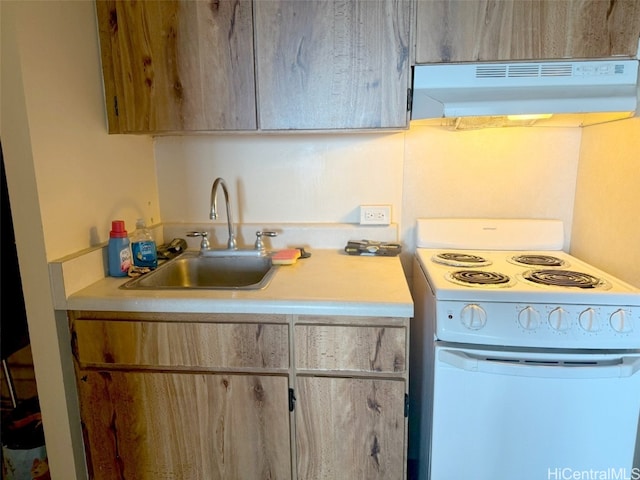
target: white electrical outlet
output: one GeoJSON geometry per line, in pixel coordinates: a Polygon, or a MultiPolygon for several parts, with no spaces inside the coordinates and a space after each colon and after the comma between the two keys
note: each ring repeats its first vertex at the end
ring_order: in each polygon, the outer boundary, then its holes
{"type": "Polygon", "coordinates": [[[390,225],[391,221],[391,205],[360,205],[360,225],[390,225]]]}

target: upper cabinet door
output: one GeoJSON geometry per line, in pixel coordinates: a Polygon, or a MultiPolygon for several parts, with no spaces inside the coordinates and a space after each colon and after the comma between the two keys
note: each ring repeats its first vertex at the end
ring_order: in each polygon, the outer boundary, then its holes
{"type": "Polygon", "coordinates": [[[584,58],[593,58],[617,56],[634,57],[637,51],[640,32],[640,0],[620,0],[614,1],[590,0],[417,0],[416,63],[434,63],[441,62],[584,58]]]}
{"type": "Polygon", "coordinates": [[[253,47],[252,4],[250,0],[213,0],[209,1],[165,0],[126,1],[114,0],[97,0],[97,8],[107,111],[110,133],[143,133],[230,130],[256,130],[256,119],[253,47]]]}
{"type": "Polygon", "coordinates": [[[323,0],[306,1],[292,0],[257,0],[254,4],[259,115],[259,128],[265,130],[404,128],[408,125],[407,90],[410,85],[410,44],[411,0],[357,0],[353,1],[323,0]]]}

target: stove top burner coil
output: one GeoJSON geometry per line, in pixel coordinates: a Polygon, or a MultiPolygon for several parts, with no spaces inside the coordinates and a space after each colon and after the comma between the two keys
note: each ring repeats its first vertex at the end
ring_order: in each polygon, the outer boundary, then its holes
{"type": "Polygon", "coordinates": [[[471,267],[486,266],[491,264],[492,262],[480,256],[456,252],[445,252],[434,255],[432,258],[434,262],[450,266],[467,267],[467,266],[471,267]]]}
{"type": "Polygon", "coordinates": [[[521,265],[533,266],[554,267],[566,266],[566,262],[563,260],[554,256],[549,255],[535,254],[527,254],[523,255],[518,255],[509,258],[513,263],[521,265]]]}
{"type": "Polygon", "coordinates": [[[458,271],[450,272],[450,278],[457,283],[469,286],[508,286],[511,280],[509,276],[501,273],[488,271],[474,270],[462,270],[458,271]]]}
{"type": "Polygon", "coordinates": [[[549,270],[531,270],[523,274],[523,278],[532,282],[544,285],[567,287],[573,287],[587,289],[603,287],[605,283],[600,279],[589,274],[581,272],[566,270],[551,269],[549,270]]]}

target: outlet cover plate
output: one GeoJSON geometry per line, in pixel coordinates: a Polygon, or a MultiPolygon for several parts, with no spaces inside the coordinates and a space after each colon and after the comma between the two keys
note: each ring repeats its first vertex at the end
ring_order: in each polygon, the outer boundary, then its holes
{"type": "Polygon", "coordinates": [[[390,225],[391,221],[391,205],[360,205],[360,225],[390,225]]]}

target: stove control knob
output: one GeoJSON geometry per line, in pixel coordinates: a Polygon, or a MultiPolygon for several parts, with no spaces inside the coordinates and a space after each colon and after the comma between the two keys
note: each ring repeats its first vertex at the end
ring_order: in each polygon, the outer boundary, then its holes
{"type": "Polygon", "coordinates": [[[472,330],[478,330],[484,327],[487,320],[487,316],[485,310],[481,306],[474,304],[469,304],[462,308],[461,315],[461,320],[464,326],[472,330]]]}
{"type": "Polygon", "coordinates": [[[549,313],[548,318],[549,323],[552,328],[558,331],[565,331],[571,327],[571,321],[568,312],[561,307],[557,307],[549,313]]]}
{"type": "Polygon", "coordinates": [[[540,319],[540,315],[536,309],[530,306],[527,306],[519,312],[518,319],[519,324],[526,330],[533,330],[537,328],[539,324],[540,319]]]}
{"type": "Polygon", "coordinates": [[[611,314],[610,319],[610,325],[616,332],[621,333],[627,333],[632,331],[631,318],[627,311],[623,309],[619,309],[611,314]]]}
{"type": "Polygon", "coordinates": [[[599,320],[597,312],[593,308],[589,308],[580,313],[579,318],[579,323],[582,328],[583,329],[588,332],[597,332],[600,328],[599,320]]]}

